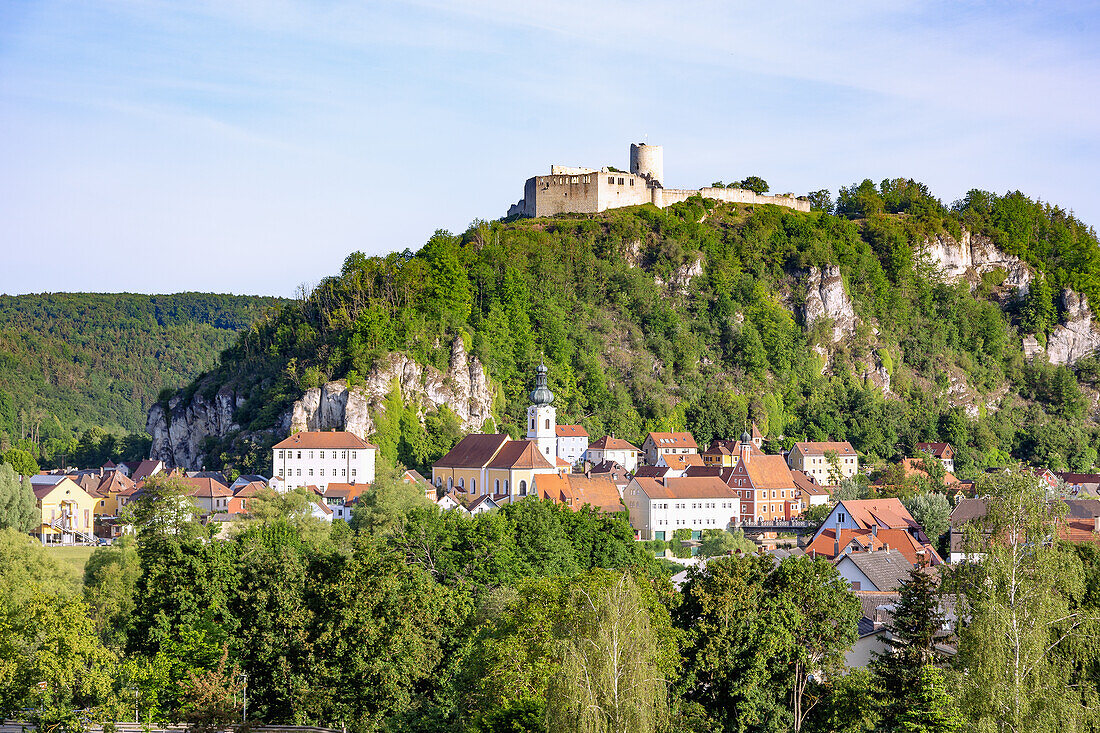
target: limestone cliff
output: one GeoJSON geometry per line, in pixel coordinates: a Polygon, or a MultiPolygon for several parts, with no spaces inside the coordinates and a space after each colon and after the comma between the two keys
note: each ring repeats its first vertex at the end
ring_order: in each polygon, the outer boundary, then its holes
{"type": "MultiPolygon", "coordinates": [[[[484,368],[478,359],[467,354],[459,337],[452,344],[447,372],[421,365],[402,353],[390,353],[365,377],[365,381],[349,390],[345,381],[339,380],[306,391],[271,429],[255,434],[240,436],[260,439],[271,435],[282,436],[298,430],[346,430],[365,438],[374,430],[373,413],[380,410],[392,383],[397,382],[405,400],[427,410],[446,405],[457,414],[466,430],[477,431],[491,414],[492,396],[484,368]]],[[[204,441],[208,438],[222,439],[242,429],[234,420],[236,410],[244,403],[244,398],[230,386],[222,386],[211,402],[197,392],[188,400],[179,392],[168,401],[167,410],[158,403],[149,412],[147,429],[152,438],[151,457],[191,470],[201,467],[204,441]]]]}
{"type": "Polygon", "coordinates": [[[1067,288],[1062,294],[1062,306],[1064,313],[1064,322],[1055,327],[1048,338],[1046,349],[1047,358],[1053,364],[1072,364],[1083,357],[1093,355],[1100,347],[1100,332],[1093,324],[1093,315],[1084,295],[1079,295],[1067,288]]]}
{"type": "Polygon", "coordinates": [[[839,267],[832,265],[822,269],[811,267],[807,277],[803,311],[806,327],[810,328],[818,321],[824,318],[832,319],[831,343],[835,343],[853,335],[857,321],[851,301],[845,290],[839,267]]]}
{"type": "Polygon", "coordinates": [[[1016,290],[1019,295],[1026,293],[1032,277],[1030,270],[1019,258],[1000,251],[989,237],[972,234],[964,229],[960,237],[956,239],[948,234],[940,234],[924,243],[922,253],[938,266],[947,281],[953,283],[965,278],[978,279],[982,274],[998,269],[1004,269],[1006,276],[1003,285],[1016,290]]]}

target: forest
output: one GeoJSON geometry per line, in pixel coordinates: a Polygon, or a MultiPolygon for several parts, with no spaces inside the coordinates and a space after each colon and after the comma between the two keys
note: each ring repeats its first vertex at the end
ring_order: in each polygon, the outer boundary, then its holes
{"type": "MultiPolygon", "coordinates": [[[[260,473],[267,469],[272,425],[306,389],[340,378],[354,385],[388,351],[403,350],[422,363],[445,368],[448,342],[459,335],[486,367],[496,394],[493,429],[520,434],[533,365],[545,357],[560,423],[581,423],[593,437],[611,433],[639,444],[649,430],[690,430],[702,446],[714,437],[735,438],[754,419],[777,449],[798,440],[848,440],[872,462],[912,454],[914,443],[932,440],[951,442],[961,478],[1017,459],[1063,470],[1087,471],[1097,462],[1095,409],[1100,362],[1090,356],[1069,367],[1025,360],[1020,341],[1031,333],[1042,343],[1060,317],[1060,294],[1065,287],[1100,298],[1100,248],[1094,231],[1063,210],[1012,191],[1003,196],[976,190],[948,207],[915,180],[891,179],[842,187],[835,202],[826,190],[810,195],[815,210],[807,214],[772,206],[723,204],[698,198],[661,210],[651,206],[510,222],[474,222],[461,236],[439,231],[420,249],[381,256],[349,255],[340,274],[325,279],[307,296],[269,312],[223,353],[218,365],[184,390],[184,396],[232,384],[249,397],[236,416],[243,432],[210,439],[207,465],[260,473]],[[1025,298],[1003,286],[1004,271],[987,272],[976,282],[947,283],[921,252],[931,236],[960,236],[964,229],[1021,258],[1036,275],[1025,298]],[[824,321],[808,329],[802,315],[809,267],[838,266],[859,321],[851,337],[830,345],[824,321]],[[889,393],[865,377],[876,367],[890,374],[889,393]]],[[[423,469],[449,447],[448,416],[406,402],[413,419],[388,419],[377,437],[390,457],[423,469]]]]}
{"type": "Polygon", "coordinates": [[[0,527],[0,713],[47,729],[78,733],[93,721],[175,722],[201,733],[260,723],[310,724],[352,731],[548,731],[812,733],[1014,731],[1037,733],[1100,730],[1100,657],[1093,642],[1100,618],[1100,557],[1094,545],[1057,542],[1064,505],[1047,503],[1035,479],[1025,474],[996,474],[982,480],[981,491],[990,498],[988,521],[968,540],[974,563],[911,572],[893,609],[891,651],[853,668],[844,663],[865,610],[832,564],[823,559],[736,553],[712,558],[675,587],[666,566],[634,541],[626,518],[530,498],[475,517],[436,509],[389,465],[348,523],[310,517],[304,493],[261,495],[244,521],[227,532],[197,523],[183,483],[153,478],[129,515],[137,534],[94,551],[78,584],[61,569],[47,550],[11,527],[0,527]],[[1019,538],[1017,543],[988,542],[990,536],[1019,538]]]}
{"type": "Polygon", "coordinates": [[[219,354],[254,320],[281,302],[278,298],[192,293],[166,295],[59,293],[0,297],[0,450],[14,446],[27,451],[42,465],[101,465],[107,458],[131,460],[147,457],[148,445],[145,429],[147,410],[164,390],[173,390],[216,365],[219,354]]]}

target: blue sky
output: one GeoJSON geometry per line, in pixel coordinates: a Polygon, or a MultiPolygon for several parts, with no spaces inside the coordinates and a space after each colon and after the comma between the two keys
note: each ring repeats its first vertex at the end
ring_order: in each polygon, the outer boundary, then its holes
{"type": "Polygon", "coordinates": [[[462,231],[471,220],[498,218],[522,193],[522,181],[554,164],[626,166],[629,142],[645,139],[664,145],[667,186],[692,187],[759,174],[778,192],[832,189],[866,178],[915,177],[948,203],[972,188],[1016,190],[1071,209],[1088,224],[1100,224],[1100,8],[1090,3],[770,3],[608,1],[290,2],[134,0],[0,2],[0,292],[85,291],[173,292],[182,290],[291,295],[297,286],[337,272],[347,253],[418,249],[436,228],[462,231]]]}

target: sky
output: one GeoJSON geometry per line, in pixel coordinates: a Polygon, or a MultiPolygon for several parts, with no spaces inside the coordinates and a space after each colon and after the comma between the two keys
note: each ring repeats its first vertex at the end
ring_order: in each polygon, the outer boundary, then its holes
{"type": "Polygon", "coordinates": [[[666,186],[687,189],[759,174],[775,192],[804,192],[899,176],[919,179],[947,204],[974,188],[1025,193],[1070,210],[1091,226],[1100,223],[1100,10],[1095,3],[924,2],[766,3],[612,0],[390,2],[189,0],[0,0],[0,292],[223,292],[288,296],[338,271],[349,253],[419,249],[437,228],[461,232],[475,219],[499,219],[521,195],[525,178],[549,172],[550,164],[627,167],[630,142],[663,144],[666,186]]]}

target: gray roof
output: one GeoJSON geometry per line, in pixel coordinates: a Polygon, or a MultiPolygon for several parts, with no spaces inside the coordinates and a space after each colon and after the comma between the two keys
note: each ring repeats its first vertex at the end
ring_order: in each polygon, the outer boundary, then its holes
{"type": "Polygon", "coordinates": [[[875,588],[867,588],[862,590],[894,591],[907,579],[912,565],[900,551],[850,552],[846,557],[874,584],[875,588]]]}

